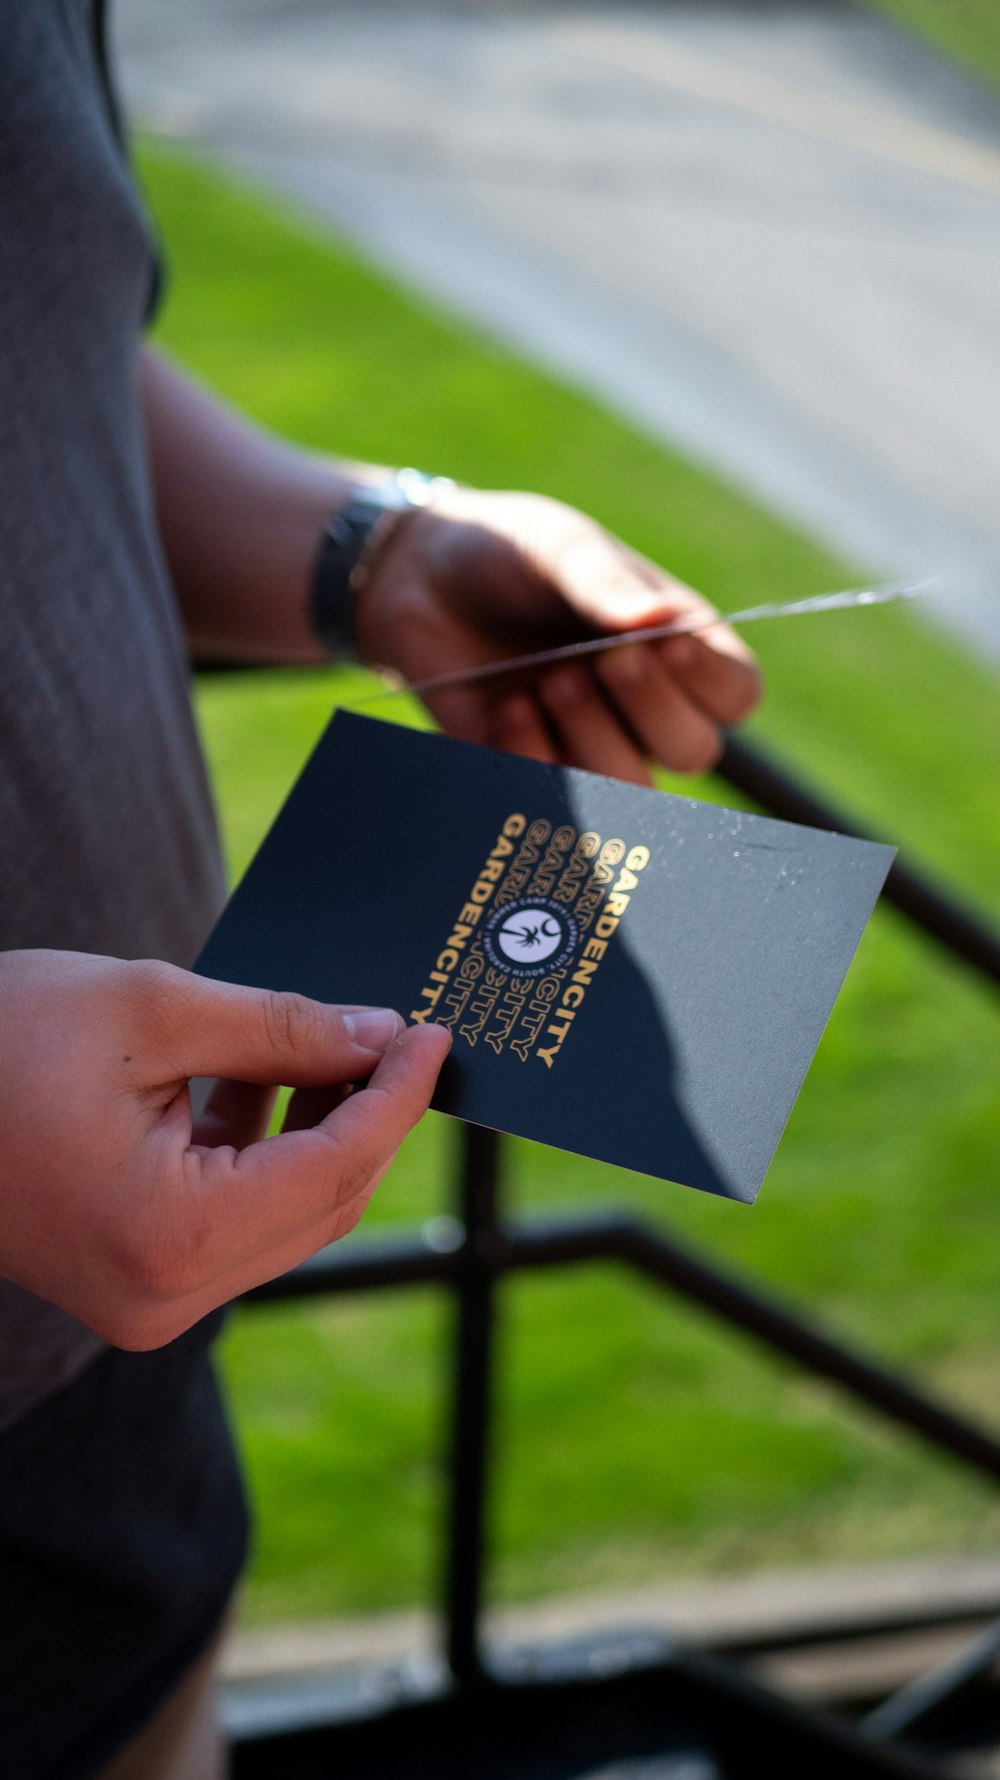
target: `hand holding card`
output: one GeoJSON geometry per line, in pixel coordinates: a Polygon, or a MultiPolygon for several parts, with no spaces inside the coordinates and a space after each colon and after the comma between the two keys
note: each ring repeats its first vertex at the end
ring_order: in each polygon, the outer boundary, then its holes
{"type": "Polygon", "coordinates": [[[756,1195],[893,855],[887,847],[773,821],[341,713],[334,718],[199,961],[204,975],[303,992],[318,999],[399,1007],[416,1025],[447,1024],[455,1041],[432,1105],[455,1116],[744,1201],[756,1195]]]}
{"type": "Polygon", "coordinates": [[[489,491],[450,484],[393,533],[358,599],[357,628],[362,659],[391,668],[411,683],[431,676],[425,700],[441,726],[455,738],[492,745],[537,759],[581,766],[649,786],[649,758],[680,771],[704,771],[720,756],[722,729],[746,718],[760,697],[760,680],[751,652],[696,592],[569,505],[537,494],[489,491]],[[682,617],[714,620],[695,634],[632,646],[509,680],[465,678],[469,670],[545,647],[682,617]]]}

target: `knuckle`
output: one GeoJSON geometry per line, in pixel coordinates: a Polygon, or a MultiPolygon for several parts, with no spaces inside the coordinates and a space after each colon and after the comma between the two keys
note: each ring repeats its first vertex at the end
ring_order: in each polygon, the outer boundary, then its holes
{"type": "Polygon", "coordinates": [[[368,1205],[371,1195],[370,1191],[366,1190],[357,1194],[337,1212],[335,1220],[331,1224],[327,1239],[331,1243],[341,1240],[355,1230],[361,1222],[368,1205]]]}
{"type": "Polygon", "coordinates": [[[284,1056],[312,1049],[319,1036],[320,1016],[316,1005],[305,998],[291,992],[280,991],[268,993],[263,999],[263,1017],[270,1044],[277,1055],[284,1056]]]}
{"type": "Polygon", "coordinates": [[[388,1169],[389,1160],[380,1158],[376,1164],[370,1160],[366,1165],[354,1168],[342,1177],[337,1197],[337,1203],[330,1220],[326,1240],[330,1242],[338,1240],[353,1231],[361,1221],[379,1183],[388,1169]]]}
{"type": "Polygon", "coordinates": [[[675,757],[678,770],[692,774],[701,774],[709,772],[719,763],[723,750],[723,740],[721,734],[714,732],[708,735],[691,739],[677,749],[675,757]]]}
{"type": "Polygon", "coordinates": [[[573,713],[586,702],[588,689],[585,674],[575,666],[558,669],[546,676],[541,685],[541,694],[546,706],[558,717],[566,717],[573,713]]]}
{"type": "Polygon", "coordinates": [[[126,995],[138,1017],[154,1030],[163,1028],[174,1023],[185,974],[173,966],[158,960],[143,960],[127,966],[126,995]]]}
{"type": "MultiPolygon", "coordinates": [[[[633,564],[623,556],[615,554],[609,555],[602,553],[600,565],[600,594],[612,605],[619,603],[628,606],[635,598],[637,591],[647,591],[633,564]]],[[[600,541],[606,545],[609,541],[605,535],[600,541]]]]}
{"type": "Polygon", "coordinates": [[[177,994],[178,982],[183,974],[174,966],[157,959],[144,959],[130,965],[129,970],[135,993],[151,1000],[170,998],[177,994]]]}
{"type": "Polygon", "coordinates": [[[537,535],[546,536],[557,550],[564,549],[594,529],[592,523],[574,507],[554,497],[533,492],[523,492],[513,495],[515,517],[520,516],[521,523],[537,535]]]}
{"type": "MultiPolygon", "coordinates": [[[[330,1172],[334,1203],[338,1209],[338,1215],[342,1215],[343,1209],[366,1192],[381,1161],[372,1155],[369,1143],[345,1142],[334,1129],[326,1133],[330,1151],[330,1172]]],[[[365,1093],[374,1095],[379,1090],[368,1088],[365,1093]]]]}
{"type": "Polygon", "coordinates": [[[337,1203],[341,1208],[352,1203],[366,1192],[375,1170],[371,1158],[365,1154],[348,1157],[341,1155],[337,1181],[337,1203]]]}
{"type": "Polygon", "coordinates": [[[611,649],[597,658],[596,672],[601,682],[614,693],[631,693],[646,679],[648,663],[641,646],[634,645],[630,647],[611,649]]]}

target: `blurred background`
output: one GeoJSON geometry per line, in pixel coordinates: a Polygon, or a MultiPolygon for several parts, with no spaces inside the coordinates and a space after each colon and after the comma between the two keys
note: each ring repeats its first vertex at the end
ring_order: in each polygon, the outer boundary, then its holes
{"type": "MultiPolygon", "coordinates": [[[[943,578],[925,608],[840,614],[756,629],[769,695],[750,729],[839,805],[1000,920],[1000,353],[1000,9],[990,0],[607,5],[291,0],[118,0],[114,24],[142,175],[170,268],[158,333],[175,355],[267,425],[321,449],[496,486],[528,486],[576,502],[729,609],[894,576],[943,578]]],[[[510,1281],[503,1290],[490,1595],[520,1614],[670,1616],[750,1589],[836,1595],[942,1577],[1000,1606],[1000,1507],[987,1484],[628,1277],[607,1269],[510,1281]]],[[[906,1368],[983,1421],[996,1415],[1000,1349],[1000,1025],[990,989],[882,909],[868,932],[757,1206],[752,1211],[522,1143],[510,1146],[507,1197],[517,1207],[624,1202],[906,1368]]],[[[424,1638],[440,1547],[443,1352],[451,1309],[432,1292],[240,1312],[224,1340],[225,1370],[260,1514],[255,1563],[242,1606],[247,1638],[325,1632],[327,1652],[408,1647],[424,1638]]],[[[335,703],[365,689],[360,674],[286,671],[210,677],[198,691],[234,878],[248,860],[335,703]]],[[[455,1131],[433,1116],[414,1136],[368,1214],[364,1233],[447,1213],[455,1131]]]]}

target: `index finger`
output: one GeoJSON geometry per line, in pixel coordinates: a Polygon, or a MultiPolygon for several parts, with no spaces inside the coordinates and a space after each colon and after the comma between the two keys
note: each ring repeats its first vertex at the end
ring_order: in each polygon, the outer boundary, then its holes
{"type": "MultiPolygon", "coordinates": [[[[683,581],[597,527],[588,527],[567,559],[558,564],[558,583],[565,599],[598,633],[624,634],[674,622],[700,626],[696,631],[649,644],[684,692],[713,723],[726,725],[739,721],[753,709],[760,695],[760,682],[754,658],[741,639],[719,617],[712,605],[683,581]]],[[[613,650],[599,660],[613,660],[613,650]]]]}
{"type": "Polygon", "coordinates": [[[733,630],[722,623],[715,623],[703,631],[665,639],[655,647],[669,674],[690,699],[715,723],[727,726],[743,721],[755,708],[760,699],[762,687],[760,672],[755,657],[733,630]]]}
{"type": "Polygon", "coordinates": [[[129,967],[131,988],[145,1043],[137,1065],[151,1084],[178,1077],[216,1077],[263,1085],[313,1086],[353,1080],[371,1075],[375,1059],[404,1027],[401,1016],[392,1010],[331,1005],[298,994],[218,981],[160,963],[147,963],[129,967]]]}
{"type": "Polygon", "coordinates": [[[629,559],[638,577],[649,587],[659,586],[665,601],[670,603],[670,619],[699,627],[652,645],[672,677],[712,721],[725,726],[741,721],[754,709],[761,695],[761,679],[755,656],[738,634],[703,596],[636,552],[629,552],[629,559]]]}
{"type": "Polygon", "coordinates": [[[289,1132],[254,1143],[239,1152],[190,1146],[184,1157],[183,1198],[199,1211],[196,1255],[206,1277],[191,1284],[208,1309],[289,1269],[352,1228],[405,1136],[427,1110],[441,1066],[450,1047],[450,1031],[429,1024],[405,1030],[389,1047],[364,1090],[356,1093],[312,1129],[289,1132]]]}

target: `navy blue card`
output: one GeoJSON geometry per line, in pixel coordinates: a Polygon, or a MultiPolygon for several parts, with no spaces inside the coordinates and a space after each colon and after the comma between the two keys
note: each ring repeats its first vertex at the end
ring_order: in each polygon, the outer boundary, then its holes
{"type": "Polygon", "coordinates": [[[341,712],[331,722],[206,947],[197,968],[218,979],[298,991],[325,1001],[393,1006],[413,1021],[446,1023],[455,1037],[433,1104],[457,1117],[745,1202],[755,1199],[894,854],[888,847],[736,812],[341,712]]]}

